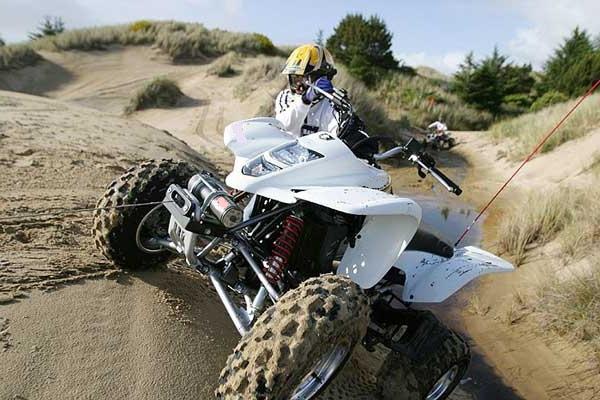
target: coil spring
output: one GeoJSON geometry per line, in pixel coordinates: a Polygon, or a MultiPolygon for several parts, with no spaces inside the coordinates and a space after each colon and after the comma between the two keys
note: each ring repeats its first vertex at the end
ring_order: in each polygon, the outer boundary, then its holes
{"type": "Polygon", "coordinates": [[[273,242],[273,247],[271,255],[263,262],[263,270],[268,281],[272,284],[279,282],[282,278],[290,257],[296,245],[301,233],[304,224],[303,220],[296,216],[290,215],[285,218],[280,236],[273,242]]]}

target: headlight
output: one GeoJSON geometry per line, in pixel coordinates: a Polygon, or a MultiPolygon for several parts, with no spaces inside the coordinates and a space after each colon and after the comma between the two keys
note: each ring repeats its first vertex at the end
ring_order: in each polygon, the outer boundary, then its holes
{"type": "Polygon", "coordinates": [[[281,169],[281,168],[265,160],[263,156],[260,157],[252,160],[242,167],[242,173],[250,176],[257,177],[262,176],[281,169]]]}
{"type": "Polygon", "coordinates": [[[322,155],[316,152],[306,148],[296,142],[287,145],[281,148],[271,151],[270,154],[275,160],[280,162],[288,166],[299,164],[307,162],[318,159],[323,157],[322,155]]]}
{"type": "Polygon", "coordinates": [[[242,169],[243,174],[255,177],[263,176],[290,166],[307,162],[318,159],[324,156],[302,146],[295,141],[273,150],[266,154],[249,161],[242,169]]]}

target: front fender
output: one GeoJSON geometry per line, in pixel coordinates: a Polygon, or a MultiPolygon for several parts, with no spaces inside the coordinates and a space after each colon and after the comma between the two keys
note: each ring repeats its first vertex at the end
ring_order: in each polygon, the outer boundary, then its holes
{"type": "Polygon", "coordinates": [[[437,303],[445,300],[475,278],[485,274],[500,272],[512,272],[514,268],[512,264],[488,252],[473,246],[455,249],[453,257],[449,259],[429,253],[420,251],[407,251],[403,252],[393,266],[405,272],[406,279],[402,296],[403,300],[409,302],[437,303]]]}

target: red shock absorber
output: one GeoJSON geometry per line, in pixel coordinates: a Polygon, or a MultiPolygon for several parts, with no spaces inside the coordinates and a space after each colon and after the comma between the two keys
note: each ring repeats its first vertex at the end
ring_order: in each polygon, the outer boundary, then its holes
{"type": "Polygon", "coordinates": [[[281,232],[279,236],[273,243],[272,253],[263,263],[263,270],[267,279],[271,284],[275,284],[281,280],[290,258],[300,236],[304,223],[301,218],[290,215],[285,218],[281,232]]]}

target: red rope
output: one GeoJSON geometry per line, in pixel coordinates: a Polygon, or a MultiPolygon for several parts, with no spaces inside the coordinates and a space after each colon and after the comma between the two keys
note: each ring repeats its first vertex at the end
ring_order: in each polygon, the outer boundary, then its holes
{"type": "Polygon", "coordinates": [[[464,238],[470,230],[477,222],[481,216],[490,206],[493,202],[508,185],[517,174],[524,166],[538,151],[544,144],[558,129],[586,98],[590,96],[600,84],[600,80],[597,80],[592,86],[560,121],[543,138],[533,150],[524,160],[505,183],[500,188],[483,208],[476,217],[465,230],[458,239],[454,245],[455,248],[464,238]]]}

